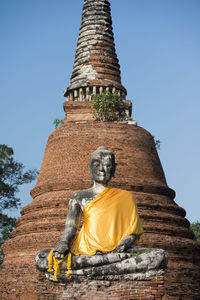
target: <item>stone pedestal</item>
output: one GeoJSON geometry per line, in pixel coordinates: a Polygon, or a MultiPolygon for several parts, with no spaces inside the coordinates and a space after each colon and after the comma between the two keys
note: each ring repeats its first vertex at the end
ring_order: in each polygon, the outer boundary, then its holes
{"type": "Polygon", "coordinates": [[[66,290],[64,290],[62,294],[62,298],[56,298],[64,300],[72,299],[105,300],[115,300],[120,299],[122,300],[129,299],[145,300],[149,299],[154,300],[161,300],[164,295],[165,291],[164,284],[164,276],[159,276],[161,277],[156,277],[148,280],[142,281],[133,281],[121,280],[120,282],[110,281],[93,281],[87,282],[89,281],[82,282],[76,283],[78,282],[72,282],[66,286],[66,290]]]}

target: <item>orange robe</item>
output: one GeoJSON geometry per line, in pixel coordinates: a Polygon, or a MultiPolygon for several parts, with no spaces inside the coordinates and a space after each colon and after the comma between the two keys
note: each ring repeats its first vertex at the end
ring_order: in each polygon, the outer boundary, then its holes
{"type": "Polygon", "coordinates": [[[108,187],[83,208],[84,223],[77,237],[71,247],[71,252],[76,255],[94,255],[98,251],[109,252],[115,249],[122,239],[129,235],[134,234],[139,236],[133,244],[137,243],[143,232],[139,217],[135,200],[131,192],[111,187],[108,187]]]}

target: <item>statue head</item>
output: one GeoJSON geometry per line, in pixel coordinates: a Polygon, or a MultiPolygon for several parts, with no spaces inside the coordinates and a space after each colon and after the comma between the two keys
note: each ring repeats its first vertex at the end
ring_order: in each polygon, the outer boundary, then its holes
{"type": "Polygon", "coordinates": [[[91,154],[90,162],[88,166],[90,171],[91,180],[91,184],[93,181],[106,184],[109,182],[114,175],[116,167],[115,158],[114,153],[110,151],[107,147],[101,146],[91,154]]]}

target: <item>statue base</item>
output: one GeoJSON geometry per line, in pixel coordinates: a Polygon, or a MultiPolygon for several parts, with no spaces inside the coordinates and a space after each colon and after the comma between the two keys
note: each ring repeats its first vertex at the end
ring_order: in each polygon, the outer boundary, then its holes
{"type": "MultiPolygon", "coordinates": [[[[7,279],[9,284],[5,285],[1,280],[0,285],[0,289],[3,300],[50,300],[66,300],[68,299],[73,300],[77,299],[98,300],[126,300],[131,299],[144,300],[148,299],[155,300],[161,300],[162,298],[166,300],[176,300],[185,299],[190,300],[199,299],[186,295],[182,298],[174,296],[170,297],[167,292],[166,287],[166,282],[167,278],[163,276],[152,277],[145,280],[134,280],[136,281],[122,279],[121,281],[101,280],[86,280],[82,282],[77,280],[66,283],[54,283],[45,278],[44,274],[38,270],[30,263],[25,269],[17,264],[14,268],[12,264],[2,268],[2,273],[6,275],[11,274],[7,279]]],[[[34,261],[33,256],[31,261],[34,261]]]]}
{"type": "Polygon", "coordinates": [[[151,279],[139,281],[131,281],[127,280],[113,281],[98,280],[75,282],[74,281],[66,285],[66,289],[62,293],[62,297],[57,299],[67,300],[68,299],[93,299],[97,300],[126,299],[149,299],[160,300],[165,295],[164,282],[164,276],[159,276],[151,279]]]}

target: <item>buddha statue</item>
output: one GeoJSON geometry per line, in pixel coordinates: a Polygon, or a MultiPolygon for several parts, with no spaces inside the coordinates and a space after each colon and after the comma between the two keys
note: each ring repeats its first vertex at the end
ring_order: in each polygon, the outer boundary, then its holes
{"type": "Polygon", "coordinates": [[[58,281],[58,277],[62,278],[63,274],[72,275],[85,275],[94,277],[103,275],[114,275],[135,273],[137,271],[144,271],[144,264],[151,275],[153,269],[162,269],[167,263],[167,255],[165,251],[160,249],[148,250],[143,248],[135,246],[143,233],[143,229],[139,217],[135,200],[131,192],[116,188],[111,186],[110,182],[115,173],[116,167],[115,158],[114,154],[105,147],[101,146],[91,154],[91,158],[88,166],[90,171],[92,188],[76,192],[71,198],[68,205],[65,229],[60,238],[55,248],[42,250],[36,254],[35,263],[39,270],[46,272],[47,276],[50,280],[58,281]],[[80,229],[80,220],[83,215],[83,223],[80,229]],[[136,259],[140,255],[140,260],[136,259]]]}

